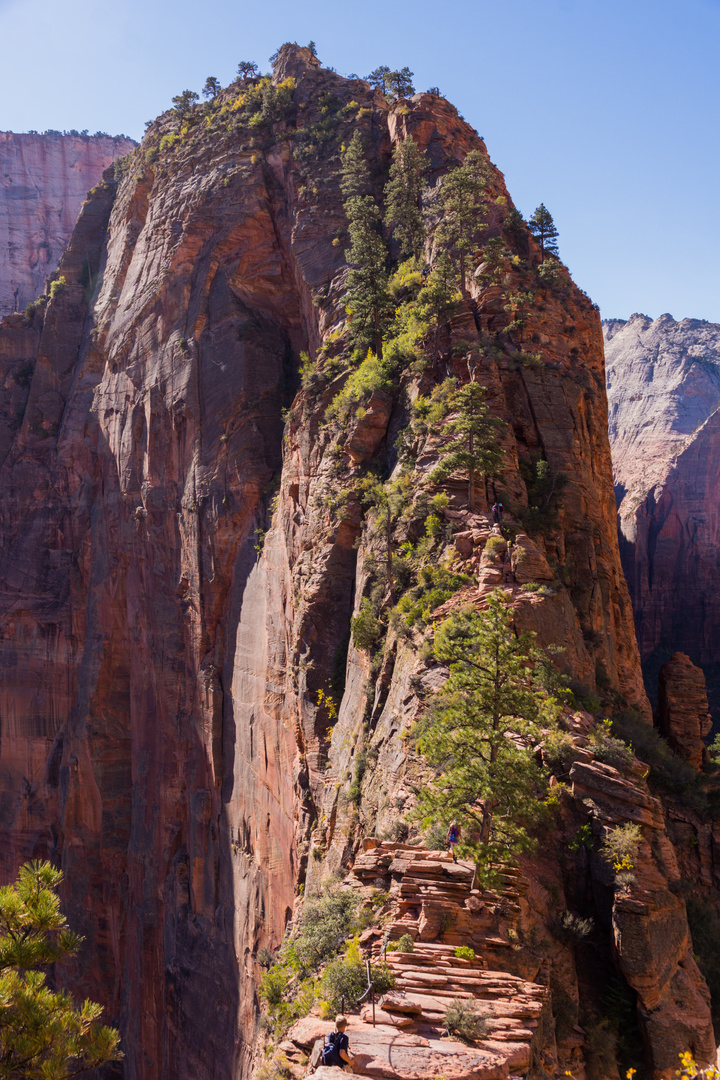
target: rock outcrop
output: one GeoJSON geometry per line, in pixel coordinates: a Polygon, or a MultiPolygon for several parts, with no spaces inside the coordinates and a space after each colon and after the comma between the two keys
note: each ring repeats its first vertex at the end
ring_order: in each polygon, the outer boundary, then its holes
{"type": "MultiPolygon", "coordinates": [[[[570,644],[564,663],[589,693],[601,685],[649,717],[615,528],[599,314],[561,267],[552,286],[537,280],[518,343],[507,330],[506,297],[533,275],[540,258],[531,238],[504,225],[510,197],[481,140],[442,97],[423,93],[394,109],[366,83],[323,69],[307,49],[283,48],[273,78],[293,114],[284,114],[267,88],[252,125],[241,119],[253,94],[236,83],[191,125],[168,113],[152,126],[120,183],[108,174],[86,203],[59,269],[66,282],[29,326],[13,316],[0,327],[0,358],[7,371],[1,407],[13,420],[0,473],[0,717],[0,857],[4,879],[27,857],[52,856],[66,871],[64,902],[87,944],[71,981],[104,1004],[122,1031],[127,1075],[142,1080],[182,1076],[230,1080],[249,1065],[253,1051],[258,947],[277,945],[292,914],[299,883],[310,891],[326,873],[350,864],[362,836],[397,826],[418,771],[405,736],[440,675],[421,659],[431,630],[388,631],[378,664],[350,639],[350,621],[370,589],[379,551],[358,491],[366,460],[393,469],[395,436],[409,424],[408,402],[446,376],[483,381],[492,411],[504,419],[505,468],[496,495],[530,524],[519,531],[512,599],[544,645],[570,644]],[[428,203],[445,171],[475,148],[487,160],[487,235],[518,247],[499,285],[481,275],[438,339],[435,359],[402,370],[390,401],[378,394],[349,425],[328,423],[325,412],[348,375],[333,364],[342,345],[346,269],[339,153],[356,129],[363,133],[371,169],[384,176],[393,142],[409,133],[428,153],[428,203]],[[539,461],[552,476],[563,477],[562,498],[551,506],[530,499],[539,461]],[[318,365],[299,382],[300,355],[307,350],[318,365]]],[[[486,505],[496,494],[477,490],[478,514],[464,510],[468,483],[452,479],[441,527],[464,534],[460,549],[473,564],[491,535],[486,505]]],[[[422,533],[421,478],[437,460],[436,432],[412,471],[404,529],[411,546],[422,533]]],[[[419,938],[432,934],[433,905],[428,903],[417,927],[419,938]]]]}
{"type": "Polygon", "coordinates": [[[100,181],[103,173],[116,159],[132,151],[137,144],[132,139],[102,135],[20,134],[0,131],[0,315],[20,311],[44,292],[47,278],[54,272],[69,241],[82,203],[88,191],[100,181]]]}
{"type": "Polygon", "coordinates": [[[705,670],[712,710],[720,706],[716,643],[720,629],[720,609],[714,601],[718,545],[720,541],[720,502],[716,482],[720,457],[720,326],[691,318],[676,322],[667,314],[654,321],[643,315],[633,315],[628,322],[609,321],[604,324],[608,387],[609,419],[622,561],[632,598],[638,641],[650,692],[654,695],[660,665],[679,649],[705,670]]]}
{"type": "Polygon", "coordinates": [[[658,716],[658,727],[672,749],[697,769],[701,769],[706,737],[711,730],[712,722],[708,709],[708,702],[703,671],[693,664],[685,654],[677,652],[660,668],[658,716]]]}

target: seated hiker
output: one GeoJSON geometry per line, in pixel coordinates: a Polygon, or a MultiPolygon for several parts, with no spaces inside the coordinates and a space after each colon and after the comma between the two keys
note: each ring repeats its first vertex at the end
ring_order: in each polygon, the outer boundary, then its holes
{"type": "Polygon", "coordinates": [[[335,1020],[335,1030],[327,1034],[321,1057],[321,1064],[324,1065],[345,1068],[346,1064],[351,1067],[352,1057],[349,1050],[349,1040],[345,1032],[347,1025],[347,1018],[343,1015],[338,1015],[335,1020]]]}

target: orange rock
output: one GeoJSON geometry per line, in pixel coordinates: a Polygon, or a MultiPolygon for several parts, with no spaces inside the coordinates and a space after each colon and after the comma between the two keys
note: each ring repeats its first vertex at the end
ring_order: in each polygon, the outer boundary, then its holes
{"type": "Polygon", "coordinates": [[[678,651],[660,669],[659,688],[658,727],[675,751],[698,770],[702,767],[705,738],[712,728],[712,720],[708,710],[708,701],[703,670],[691,662],[688,656],[678,651]]]}

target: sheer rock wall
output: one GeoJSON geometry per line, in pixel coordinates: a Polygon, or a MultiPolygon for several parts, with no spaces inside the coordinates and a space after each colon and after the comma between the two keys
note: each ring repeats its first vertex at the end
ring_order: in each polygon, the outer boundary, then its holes
{"type": "MultiPolygon", "coordinates": [[[[357,839],[358,813],[347,794],[368,706],[377,759],[362,787],[375,826],[396,818],[409,762],[404,735],[417,710],[415,652],[397,642],[370,690],[367,656],[350,645],[337,721],[318,698],[337,668],[367,577],[362,508],[351,498],[337,514],[328,508],[339,474],[322,413],[339,386],[297,393],[300,350],[315,352],[340,326],[346,268],[342,245],[332,242],[345,226],[336,160],[312,175],[293,158],[291,136],[280,127],[271,146],[237,130],[182,142],[154,157],[141,151],[119,188],[108,174],[84,208],[60,268],[68,283],[29,328],[12,316],[0,328],[0,359],[10,374],[1,407],[15,418],[0,475],[0,719],[0,855],[3,880],[27,857],[51,856],[66,870],[65,902],[87,940],[72,983],[106,1005],[123,1030],[128,1077],[230,1077],[246,1066],[252,1050],[257,947],[277,944],[291,915],[297,884],[349,859],[357,839]],[[98,284],[91,296],[83,277],[86,262],[98,284]]],[[[567,479],[558,520],[542,542],[542,566],[555,566],[555,597],[530,601],[543,644],[571,644],[574,674],[592,690],[598,677],[648,715],[615,527],[599,315],[564,273],[557,292],[548,288],[528,315],[526,332],[543,365],[525,368],[487,351],[480,373],[494,407],[508,422],[503,498],[528,506],[519,463],[540,453],[567,479]]],[[[360,80],[349,81],[321,68],[306,50],[293,49],[275,71],[275,80],[296,77],[295,99],[303,125],[319,121],[322,92],[356,104],[372,165],[386,169],[392,140],[408,130],[429,152],[432,180],[482,142],[443,98],[418,94],[400,114],[360,80]]],[[[507,320],[500,289],[478,285],[452,333],[475,342],[507,320]]],[[[370,440],[383,453],[403,423],[403,405],[394,406],[370,440]]],[[[490,200],[508,200],[501,174],[492,167],[490,200]]],[[[447,370],[463,376],[464,359],[447,352],[447,370]]],[[[148,135],[168,133],[174,121],[167,114],[148,135]]]]}

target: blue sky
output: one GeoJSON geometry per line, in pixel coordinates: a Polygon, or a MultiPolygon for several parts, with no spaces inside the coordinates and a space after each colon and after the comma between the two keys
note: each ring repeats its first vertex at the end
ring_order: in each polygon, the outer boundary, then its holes
{"type": "Polygon", "coordinates": [[[170,105],[171,96],[186,88],[200,90],[207,74],[229,83],[240,59],[253,59],[266,71],[268,57],[284,40],[316,41],[321,60],[341,72],[364,74],[379,64],[411,67],[418,90],[436,84],[486,140],[491,157],[504,172],[515,203],[527,217],[542,200],[551,209],[560,233],[560,251],[579,285],[598,302],[605,317],[626,317],[634,311],[720,321],[719,94],[720,0],[463,0],[443,7],[434,0],[371,0],[345,5],[327,0],[254,2],[215,0],[0,0],[0,39],[4,44],[0,75],[0,130],[87,128],[141,137],[145,122],[170,105]]]}

